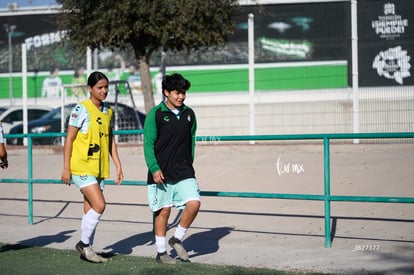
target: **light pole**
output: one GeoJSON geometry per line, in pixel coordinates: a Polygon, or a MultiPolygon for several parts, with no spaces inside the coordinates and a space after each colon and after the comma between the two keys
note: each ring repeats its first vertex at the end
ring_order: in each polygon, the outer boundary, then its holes
{"type": "Polygon", "coordinates": [[[14,25],[5,25],[6,32],[8,33],[8,37],[9,55],[9,92],[10,104],[13,105],[13,96],[12,77],[13,67],[12,60],[13,62],[12,55],[12,37],[13,33],[15,30],[16,26],[14,25]]]}

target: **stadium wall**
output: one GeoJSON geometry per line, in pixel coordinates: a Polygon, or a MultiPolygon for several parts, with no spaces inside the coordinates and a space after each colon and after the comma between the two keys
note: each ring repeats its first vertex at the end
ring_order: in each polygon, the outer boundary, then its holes
{"type": "MultiPolygon", "coordinates": [[[[247,38],[246,22],[248,13],[255,14],[255,96],[255,134],[350,132],[356,130],[352,126],[358,122],[360,132],[414,131],[414,76],[412,72],[412,57],[414,53],[414,33],[411,28],[414,21],[414,7],[411,0],[363,0],[357,1],[318,1],[294,3],[272,3],[260,5],[245,5],[235,17],[238,27],[226,48],[216,51],[183,54],[167,52],[167,73],[180,72],[192,81],[191,93],[187,100],[200,114],[200,135],[249,134],[249,106],[251,99],[248,95],[247,38]],[[351,33],[351,7],[354,3],[357,7],[357,36],[351,33]],[[357,50],[359,59],[352,59],[351,42],[356,40],[358,44],[357,50]],[[357,69],[353,71],[353,62],[358,62],[357,69]],[[356,75],[359,86],[353,84],[356,75]]],[[[35,75],[29,67],[28,89],[29,97],[33,98],[40,94],[41,83],[48,74],[45,68],[35,75]]],[[[9,75],[4,70],[0,77],[0,98],[7,99],[9,75]]],[[[16,71],[13,75],[14,98],[21,96],[21,77],[16,71]]],[[[64,83],[70,83],[74,71],[66,68],[60,72],[64,83]]],[[[55,63],[65,57],[60,51],[46,52],[55,63]]],[[[143,106],[139,93],[136,97],[136,106],[143,106]]],[[[158,67],[153,67],[152,76],[158,73],[158,67]]],[[[36,62],[29,62],[29,66],[35,66],[36,62]]],[[[101,64],[100,68],[106,68],[106,64],[101,64]]]]}

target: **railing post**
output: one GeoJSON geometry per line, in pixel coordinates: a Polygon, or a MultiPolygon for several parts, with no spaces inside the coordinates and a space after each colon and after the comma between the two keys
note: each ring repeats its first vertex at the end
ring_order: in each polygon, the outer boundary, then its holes
{"type": "Polygon", "coordinates": [[[331,221],[330,214],[330,151],[329,138],[325,136],[323,140],[324,144],[324,206],[325,212],[324,216],[325,226],[325,241],[324,246],[327,247],[331,247],[331,224],[330,219],[331,221]]]}
{"type": "Polygon", "coordinates": [[[28,223],[32,225],[33,223],[33,166],[32,157],[33,159],[32,144],[32,139],[30,135],[28,135],[28,219],[29,217],[28,223]]]}

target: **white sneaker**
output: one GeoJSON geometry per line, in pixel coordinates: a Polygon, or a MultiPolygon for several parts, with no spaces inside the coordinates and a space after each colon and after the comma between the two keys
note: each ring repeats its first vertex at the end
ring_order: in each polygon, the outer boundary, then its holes
{"type": "Polygon", "coordinates": [[[165,253],[157,253],[156,260],[156,262],[163,264],[176,264],[176,261],[174,259],[169,256],[167,252],[163,252],[165,253]]]}
{"type": "Polygon", "coordinates": [[[106,262],[109,260],[105,258],[98,255],[92,250],[91,246],[85,246],[79,241],[76,245],[75,247],[81,254],[85,259],[91,262],[96,263],[101,263],[106,262]]]}
{"type": "Polygon", "coordinates": [[[189,262],[189,257],[187,252],[183,246],[181,241],[178,239],[174,237],[171,237],[168,242],[171,247],[176,250],[177,254],[181,259],[181,260],[185,262],[189,262]]]}

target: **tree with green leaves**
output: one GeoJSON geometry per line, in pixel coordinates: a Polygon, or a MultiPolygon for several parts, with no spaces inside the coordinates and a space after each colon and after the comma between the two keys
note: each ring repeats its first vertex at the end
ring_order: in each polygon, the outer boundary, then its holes
{"type": "Polygon", "coordinates": [[[74,48],[84,51],[86,47],[93,49],[108,48],[112,50],[122,50],[132,48],[139,67],[146,112],[154,105],[154,100],[150,72],[150,60],[153,53],[157,51],[187,51],[205,49],[224,46],[227,41],[228,36],[232,34],[235,26],[232,16],[238,7],[238,0],[123,0],[119,1],[107,0],[56,0],[62,5],[59,25],[62,29],[67,31],[67,37],[74,48]]]}

